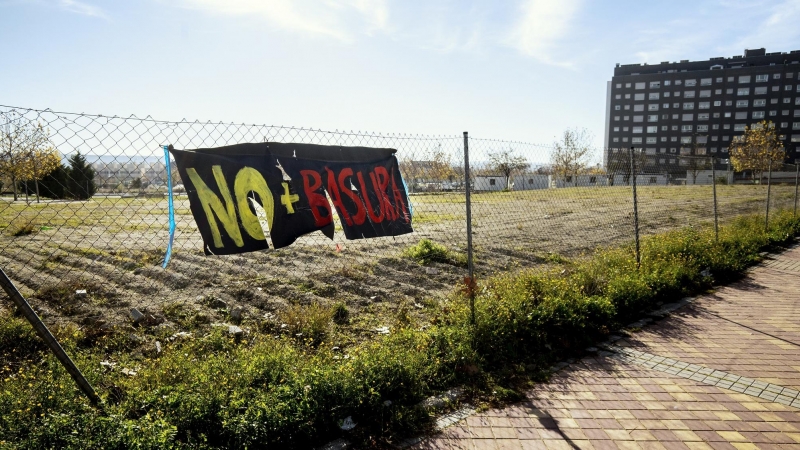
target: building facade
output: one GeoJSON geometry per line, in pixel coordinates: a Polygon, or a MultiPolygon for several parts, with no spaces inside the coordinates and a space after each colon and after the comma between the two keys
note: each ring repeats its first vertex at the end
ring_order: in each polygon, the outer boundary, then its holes
{"type": "Polygon", "coordinates": [[[659,64],[641,64],[617,65],[612,79],[607,85],[607,93],[604,164],[608,169],[628,161],[628,151],[632,147],[644,154],[641,158],[642,171],[653,173],[685,174],[694,157],[715,156],[719,168],[726,167],[730,143],[743,133],[746,126],[765,120],[773,122],[787,152],[787,163],[800,158],[800,51],[766,53],[765,49],[746,50],[743,56],[711,58],[704,61],[663,62],[659,64]]]}

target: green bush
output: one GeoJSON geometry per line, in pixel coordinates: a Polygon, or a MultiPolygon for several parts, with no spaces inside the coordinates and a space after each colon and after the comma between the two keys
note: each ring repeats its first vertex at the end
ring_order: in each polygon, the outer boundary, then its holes
{"type": "Polygon", "coordinates": [[[423,239],[417,244],[404,250],[404,255],[419,262],[420,264],[427,265],[433,262],[438,262],[463,267],[467,267],[467,259],[466,255],[450,250],[445,246],[434,242],[428,239],[423,239]]]}
{"type": "MultiPolygon", "coordinates": [[[[504,401],[518,398],[512,382],[520,372],[534,373],[602,338],[620,324],[657,304],[706,289],[713,280],[726,280],[740,276],[745,268],[759,260],[761,251],[789,241],[800,232],[800,222],[789,213],[773,215],[769,231],[764,230],[763,217],[744,217],[721,229],[718,241],[711,228],[690,228],[641,239],[641,267],[637,269],[632,246],[597,250],[592,256],[563,262],[557,269],[503,274],[482,281],[476,288],[476,323],[472,325],[468,298],[457,292],[439,307],[428,326],[393,329],[390,335],[335,351],[324,343],[333,317],[343,314],[317,305],[287,310],[282,316],[292,328],[315,336],[313,345],[291,338],[255,333],[237,341],[220,328],[188,340],[163,341],[163,352],[149,359],[113,349],[114,335],[102,337],[91,347],[79,349],[76,334],[63,343],[107,402],[104,414],[90,407],[52,356],[46,353],[24,322],[5,313],[0,322],[0,447],[50,448],[309,448],[343,435],[368,446],[397,440],[401,435],[426,427],[431,419],[418,403],[430,394],[464,384],[475,394],[504,401]],[[348,416],[358,425],[345,433],[338,426],[348,416]],[[110,358],[118,365],[113,371],[102,368],[99,363],[110,358]],[[122,375],[121,368],[135,369],[136,376],[122,375]],[[700,274],[709,269],[711,277],[700,274]]],[[[425,259],[442,257],[441,246],[423,240],[413,252],[425,259]]]]}

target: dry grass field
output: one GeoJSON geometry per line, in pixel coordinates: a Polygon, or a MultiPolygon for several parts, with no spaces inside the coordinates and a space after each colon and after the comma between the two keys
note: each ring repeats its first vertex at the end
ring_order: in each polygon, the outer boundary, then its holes
{"type": "MultiPolygon", "coordinates": [[[[162,199],[98,197],[86,202],[11,203],[7,198],[0,199],[0,264],[48,323],[73,322],[80,326],[96,328],[113,324],[129,324],[128,311],[135,307],[147,314],[150,325],[177,331],[231,321],[231,310],[241,307],[243,327],[279,326],[311,305],[348,310],[349,318],[343,325],[353,339],[374,335],[377,328],[391,326],[392,322],[424,317],[429,306],[449,294],[467,276],[464,266],[438,262],[423,266],[402,252],[425,237],[459,254],[466,251],[465,201],[462,193],[412,195],[415,233],[405,236],[348,242],[339,228],[333,242],[318,233],[306,236],[288,248],[231,256],[203,256],[201,241],[184,196],[176,199],[177,229],[173,258],[166,271],[160,267],[168,238],[167,200],[162,199]],[[74,294],[79,288],[88,290],[86,296],[74,294]]],[[[473,232],[478,276],[501,271],[555,264],[563,257],[576,257],[600,246],[619,245],[633,240],[633,205],[630,186],[477,193],[473,197],[473,232]]],[[[639,224],[644,235],[687,226],[702,226],[714,223],[711,186],[639,186],[639,224]]],[[[742,215],[765,212],[766,186],[718,186],[718,201],[721,224],[742,215]]],[[[794,207],[794,186],[772,186],[772,209],[794,207]]],[[[0,302],[0,308],[8,308],[9,302],[0,302]]]]}

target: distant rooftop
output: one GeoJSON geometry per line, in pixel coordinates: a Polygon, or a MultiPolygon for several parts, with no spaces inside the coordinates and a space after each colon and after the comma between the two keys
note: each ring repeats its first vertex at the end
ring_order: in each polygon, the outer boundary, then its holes
{"type": "Polygon", "coordinates": [[[761,66],[792,64],[800,64],[800,50],[795,50],[788,52],[779,52],[767,53],[765,48],[745,49],[744,54],[730,57],[712,57],[707,60],[697,61],[682,60],[678,62],[665,61],[657,64],[642,63],[638,64],[617,64],[614,71],[614,76],[682,72],[761,66]]]}

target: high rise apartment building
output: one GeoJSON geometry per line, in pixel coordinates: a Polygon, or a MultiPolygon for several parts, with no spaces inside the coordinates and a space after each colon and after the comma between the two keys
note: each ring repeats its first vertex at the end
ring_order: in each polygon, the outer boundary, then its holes
{"type": "Polygon", "coordinates": [[[607,166],[625,158],[630,147],[643,150],[646,172],[685,174],[688,156],[715,156],[720,166],[725,165],[729,147],[736,136],[742,135],[746,126],[765,120],[773,122],[787,152],[787,162],[800,158],[800,51],[766,53],[765,49],[745,50],[744,56],[722,57],[701,61],[663,62],[659,64],[641,64],[617,65],[612,79],[607,85],[607,96],[604,162],[607,166]]]}

